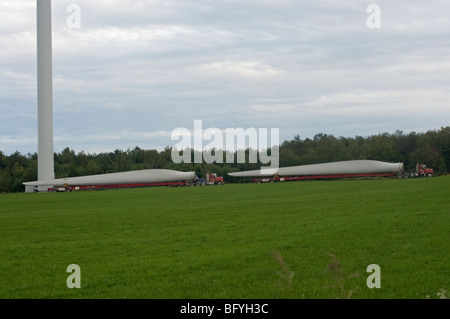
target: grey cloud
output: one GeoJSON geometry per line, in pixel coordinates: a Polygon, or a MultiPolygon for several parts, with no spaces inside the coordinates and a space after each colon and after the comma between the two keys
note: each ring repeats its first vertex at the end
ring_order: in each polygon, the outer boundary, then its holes
{"type": "MultiPolygon", "coordinates": [[[[367,29],[367,2],[342,0],[338,1],[273,1],[269,0],[175,1],[108,1],[53,1],[55,150],[68,146],[78,150],[128,148],[141,143],[151,148],[160,148],[172,143],[167,136],[154,136],[151,132],[167,132],[179,127],[192,127],[194,119],[202,119],[207,127],[279,127],[281,139],[291,139],[294,135],[311,136],[319,132],[347,136],[375,134],[380,131],[433,129],[448,124],[450,113],[447,102],[450,73],[450,25],[447,1],[377,1],[382,10],[382,29],[367,29]],[[68,5],[75,2],[81,9],[81,29],[69,29],[66,24],[68,5]],[[425,106],[439,116],[419,114],[425,106]],[[84,138],[90,134],[98,136],[94,141],[84,138]],[[68,131],[73,135],[73,139],[67,138],[68,131]],[[106,138],[112,131],[114,138],[106,138]]],[[[13,152],[17,149],[25,153],[37,150],[31,137],[36,135],[35,92],[36,53],[34,0],[4,1],[0,6],[0,43],[0,76],[0,151],[13,152]],[[10,119],[15,119],[14,130],[10,119]]]]}

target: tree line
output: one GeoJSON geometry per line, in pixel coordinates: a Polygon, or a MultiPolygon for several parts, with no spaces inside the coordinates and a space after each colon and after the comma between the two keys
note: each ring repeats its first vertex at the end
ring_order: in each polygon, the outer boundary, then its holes
{"type": "MultiPolygon", "coordinates": [[[[366,159],[390,162],[403,162],[406,171],[413,171],[417,162],[433,168],[438,175],[450,173],[450,125],[436,130],[431,130],[422,133],[412,132],[406,134],[398,130],[393,133],[382,133],[365,137],[360,136],[350,137],[337,137],[323,133],[317,134],[312,138],[303,139],[298,135],[291,140],[282,142],[279,148],[279,167],[332,162],[337,161],[366,159]]],[[[136,146],[132,149],[94,154],[90,154],[83,151],[78,153],[67,147],[59,153],[54,154],[55,178],[72,177],[144,169],[172,169],[182,171],[195,171],[198,176],[204,177],[207,172],[214,172],[225,178],[229,182],[241,182],[246,180],[231,178],[227,173],[237,171],[258,169],[266,164],[249,162],[249,149],[245,150],[246,159],[244,163],[227,163],[225,151],[223,163],[193,163],[185,163],[175,164],[172,160],[172,147],[167,147],[162,151],[142,149],[136,146]]],[[[37,180],[37,153],[23,155],[17,152],[7,156],[0,150],[0,192],[24,192],[23,182],[37,180]]],[[[195,151],[190,149],[193,160],[195,151]]]]}

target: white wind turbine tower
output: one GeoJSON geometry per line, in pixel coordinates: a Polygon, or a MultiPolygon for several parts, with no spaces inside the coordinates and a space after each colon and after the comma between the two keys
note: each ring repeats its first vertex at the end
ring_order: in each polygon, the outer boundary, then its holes
{"type": "MultiPolygon", "coordinates": [[[[52,32],[51,9],[51,0],[36,0],[37,10],[37,78],[38,112],[38,181],[48,181],[54,179],[54,165],[53,142],[53,103],[52,70],[52,32]]],[[[48,187],[43,187],[39,191],[46,191],[48,187]]]]}

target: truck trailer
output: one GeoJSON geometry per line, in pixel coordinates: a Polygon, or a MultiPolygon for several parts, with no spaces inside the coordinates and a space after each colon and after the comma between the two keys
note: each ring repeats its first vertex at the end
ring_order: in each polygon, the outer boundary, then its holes
{"type": "Polygon", "coordinates": [[[124,188],[151,187],[162,186],[177,187],[192,186],[215,185],[223,185],[223,177],[219,177],[214,173],[210,174],[206,173],[206,179],[196,177],[195,172],[185,172],[163,169],[149,169],[147,170],[141,170],[113,173],[94,175],[56,179],[46,181],[24,182],[26,192],[37,192],[43,189],[48,192],[67,192],[83,190],[100,190],[124,188]]]}
{"type": "Polygon", "coordinates": [[[229,173],[230,176],[237,177],[252,177],[251,181],[257,183],[272,182],[270,183],[278,182],[302,180],[325,179],[350,178],[379,177],[388,177],[399,176],[404,173],[403,163],[392,163],[370,160],[354,160],[352,161],[345,161],[326,163],[287,167],[269,170],[257,170],[229,173]]]}
{"type": "Polygon", "coordinates": [[[58,191],[89,190],[94,190],[116,188],[145,187],[146,186],[183,186],[193,182],[195,176],[195,172],[185,172],[163,169],[149,169],[145,170],[140,170],[112,173],[64,178],[30,182],[23,183],[27,192],[35,192],[42,189],[53,192],[58,191]]]}

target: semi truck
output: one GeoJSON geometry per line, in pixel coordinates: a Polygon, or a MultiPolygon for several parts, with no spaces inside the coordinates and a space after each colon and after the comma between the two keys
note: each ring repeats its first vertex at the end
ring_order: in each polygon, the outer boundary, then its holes
{"type": "Polygon", "coordinates": [[[206,184],[209,185],[222,185],[224,184],[224,180],[223,177],[218,177],[216,173],[208,173],[210,172],[206,173],[206,184]]]}
{"type": "Polygon", "coordinates": [[[223,177],[219,177],[216,173],[211,173],[210,175],[209,171],[207,174],[206,172],[206,178],[200,178],[196,176],[192,184],[194,186],[217,185],[223,185],[224,183],[223,177]]]}
{"type": "Polygon", "coordinates": [[[417,163],[416,166],[416,171],[414,172],[406,173],[408,172],[403,172],[398,174],[398,178],[405,178],[426,177],[433,177],[434,173],[434,170],[431,168],[427,168],[426,165],[417,163]]]}

